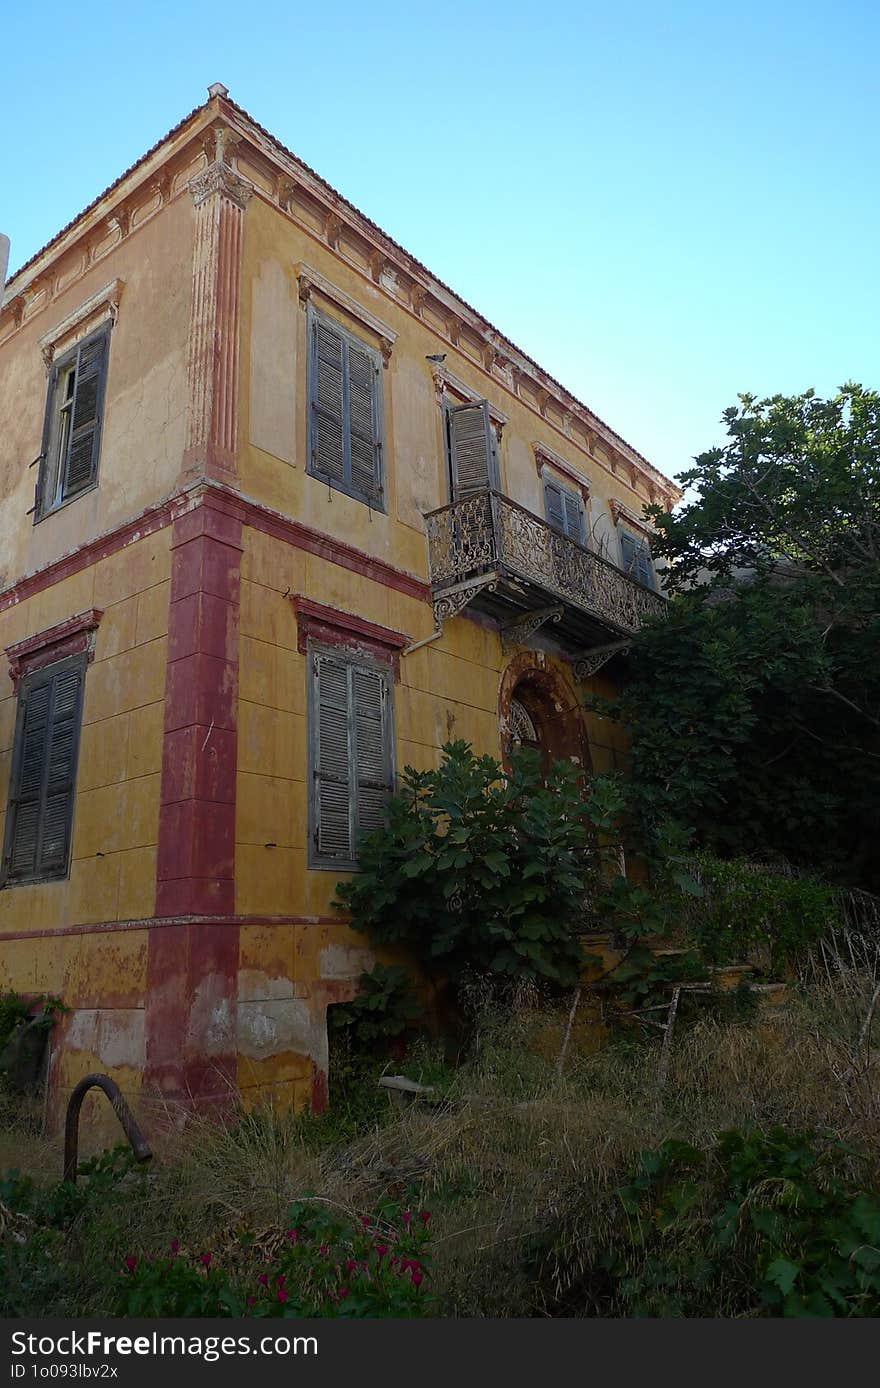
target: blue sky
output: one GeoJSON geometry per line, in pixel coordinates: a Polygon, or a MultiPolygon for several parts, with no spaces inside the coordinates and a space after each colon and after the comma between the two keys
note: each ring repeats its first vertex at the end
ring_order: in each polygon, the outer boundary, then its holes
{"type": "Polygon", "coordinates": [[[667,3],[628,0],[554,4],[422,2],[299,6],[265,1],[132,5],[95,1],[76,10],[51,0],[41,6],[7,7],[0,48],[5,136],[0,154],[0,228],[12,237],[12,271],[205,96],[208,83],[222,80],[233,98],[669,474],[685,469],[693,455],[721,439],[719,416],[740,390],[829,393],[849,378],[880,388],[880,196],[877,179],[880,9],[875,0],[667,3]]]}

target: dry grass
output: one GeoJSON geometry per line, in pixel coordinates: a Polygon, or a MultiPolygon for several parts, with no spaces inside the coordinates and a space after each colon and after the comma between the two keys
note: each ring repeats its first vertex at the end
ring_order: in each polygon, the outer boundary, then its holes
{"type": "MultiPolygon", "coordinates": [[[[797,992],[754,1024],[699,1018],[676,1034],[667,1084],[657,1085],[659,1044],[631,1039],[589,1055],[571,1048],[563,1076],[557,1075],[554,1057],[535,1053],[534,1037],[549,1021],[531,1001],[504,1019],[484,1014],[477,1049],[451,1080],[445,1104],[393,1113],[354,1141],[317,1146],[310,1121],[265,1110],[237,1120],[195,1122],[175,1138],[123,1231],[133,1248],[156,1252],[173,1236],[218,1248],[229,1230],[245,1226],[260,1229],[283,1221],[288,1203],[308,1194],[358,1215],[387,1195],[416,1198],[432,1210],[434,1282],[449,1315],[490,1316],[541,1314],[544,1308],[527,1262],[531,1244],[573,1208],[586,1211],[573,1258],[582,1265],[601,1244],[612,1214],[614,1191],[642,1150],[674,1137],[705,1147],[723,1128],[782,1125],[845,1140],[867,1153],[880,1174],[879,1051],[871,1042],[876,1023],[864,1028],[875,986],[871,973],[851,972],[797,992]]],[[[38,1138],[12,1139],[0,1134],[0,1166],[15,1165],[39,1175],[58,1169],[57,1152],[38,1138]]],[[[425,1068],[436,1067],[440,1058],[425,1048],[425,1068]]]]}

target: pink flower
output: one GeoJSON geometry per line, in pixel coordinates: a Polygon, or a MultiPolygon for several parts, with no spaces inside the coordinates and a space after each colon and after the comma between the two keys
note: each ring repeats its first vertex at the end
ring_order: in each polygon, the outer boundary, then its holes
{"type": "Polygon", "coordinates": [[[138,1259],[132,1255],[128,1255],[125,1259],[125,1266],[130,1274],[136,1269],[138,1259]]]}
{"type": "Polygon", "coordinates": [[[208,1252],[200,1255],[200,1260],[206,1269],[209,1269],[211,1265],[213,1255],[208,1252]]]}
{"type": "Polygon", "coordinates": [[[430,1221],[431,1217],[431,1212],[423,1209],[420,1213],[420,1217],[422,1221],[426,1225],[430,1221]]]}
{"type": "Polygon", "coordinates": [[[376,1244],[375,1249],[378,1258],[380,1259],[388,1253],[388,1246],[381,1244],[376,1244]]]}
{"type": "Polygon", "coordinates": [[[171,1252],[175,1255],[179,1252],[180,1248],[180,1242],[177,1238],[170,1240],[170,1248],[171,1252]]]}
{"type": "Polygon", "coordinates": [[[370,1224],[370,1219],[366,1216],[362,1216],[360,1222],[364,1228],[368,1228],[370,1224]]]}
{"type": "Polygon", "coordinates": [[[298,1236],[298,1232],[296,1228],[286,1230],[286,1237],[292,1242],[297,1242],[298,1236]]]}
{"type": "Polygon", "coordinates": [[[329,1255],[329,1246],[325,1244],[322,1244],[319,1249],[320,1254],[325,1257],[329,1255]]]}
{"type": "Polygon", "coordinates": [[[349,1258],[345,1263],[345,1267],[348,1272],[356,1271],[357,1267],[357,1264],[355,1260],[349,1258]]]}
{"type": "Polygon", "coordinates": [[[257,1276],[258,1283],[265,1287],[268,1287],[268,1275],[264,1273],[257,1276]]]}
{"type": "Polygon", "coordinates": [[[252,1296],[248,1296],[246,1300],[248,1307],[253,1307],[257,1303],[257,1298],[252,1296]]]}
{"type": "Polygon", "coordinates": [[[413,1218],[411,1210],[405,1210],[402,1214],[402,1220],[404,1225],[408,1227],[411,1223],[413,1218]]]}
{"type": "Polygon", "coordinates": [[[285,1286],[286,1280],[286,1276],[283,1274],[279,1274],[276,1278],[276,1286],[281,1287],[285,1286]]]}
{"type": "Polygon", "coordinates": [[[285,1304],[289,1299],[289,1294],[281,1287],[279,1287],[276,1294],[277,1301],[285,1304]]]}
{"type": "Polygon", "coordinates": [[[418,1287],[423,1280],[423,1273],[418,1269],[413,1269],[411,1276],[413,1284],[418,1287]]]}
{"type": "Polygon", "coordinates": [[[338,1292],[339,1298],[347,1297],[349,1293],[349,1289],[346,1287],[341,1287],[338,1292]]]}

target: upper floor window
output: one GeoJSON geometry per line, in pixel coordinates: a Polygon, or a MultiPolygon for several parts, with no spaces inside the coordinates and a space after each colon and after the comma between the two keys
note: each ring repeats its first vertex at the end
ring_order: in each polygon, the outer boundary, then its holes
{"type": "Polygon", "coordinates": [[[83,654],[40,668],[20,679],[0,885],[67,877],[69,865],[76,768],[80,734],[84,680],[87,657],[83,654]]]}
{"type": "Polygon", "coordinates": [[[633,578],[647,587],[656,589],[656,578],[648,541],[619,526],[618,531],[621,559],[621,567],[633,578]]]}
{"type": "Polygon", "coordinates": [[[489,404],[485,400],[460,403],[447,396],[444,406],[444,422],[451,496],[453,500],[477,491],[500,486],[497,451],[497,434],[489,414],[489,404]]]}
{"type": "Polygon", "coordinates": [[[385,510],[382,453],[381,354],[311,306],[309,310],[309,378],[308,473],[379,510],[385,510]]]}
{"type": "Polygon", "coordinates": [[[35,498],[35,522],[96,484],[100,449],[110,334],[110,325],[106,324],[87,337],[53,363],[49,379],[42,451],[35,498]]]}
{"type": "Polygon", "coordinates": [[[310,866],[356,869],[360,841],[383,822],[386,803],[393,786],[393,738],[389,672],[344,649],[310,650],[310,685],[309,730],[312,791],[310,799],[311,837],[310,866]]]}
{"type": "Polygon", "coordinates": [[[554,480],[544,478],[545,511],[548,522],[554,529],[582,544],[586,543],[584,508],[582,495],[554,480]]]}

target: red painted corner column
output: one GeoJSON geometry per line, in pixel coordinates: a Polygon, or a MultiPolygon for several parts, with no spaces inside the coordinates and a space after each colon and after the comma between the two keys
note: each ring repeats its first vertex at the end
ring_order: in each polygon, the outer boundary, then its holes
{"type": "Polygon", "coordinates": [[[165,722],[157,878],[157,916],[234,913],[234,837],[241,533],[241,522],[212,508],[208,493],[197,507],[175,521],[172,540],[172,571],[165,704],[165,722]]]}
{"type": "Polygon", "coordinates": [[[238,926],[227,919],[234,913],[234,846],[237,721],[241,522],[213,508],[211,493],[205,493],[196,506],[174,522],[157,877],[156,916],[197,918],[151,929],[148,962],[145,1086],[167,1097],[197,1102],[231,1097],[235,1074],[235,1012],[239,941],[238,926]]]}

